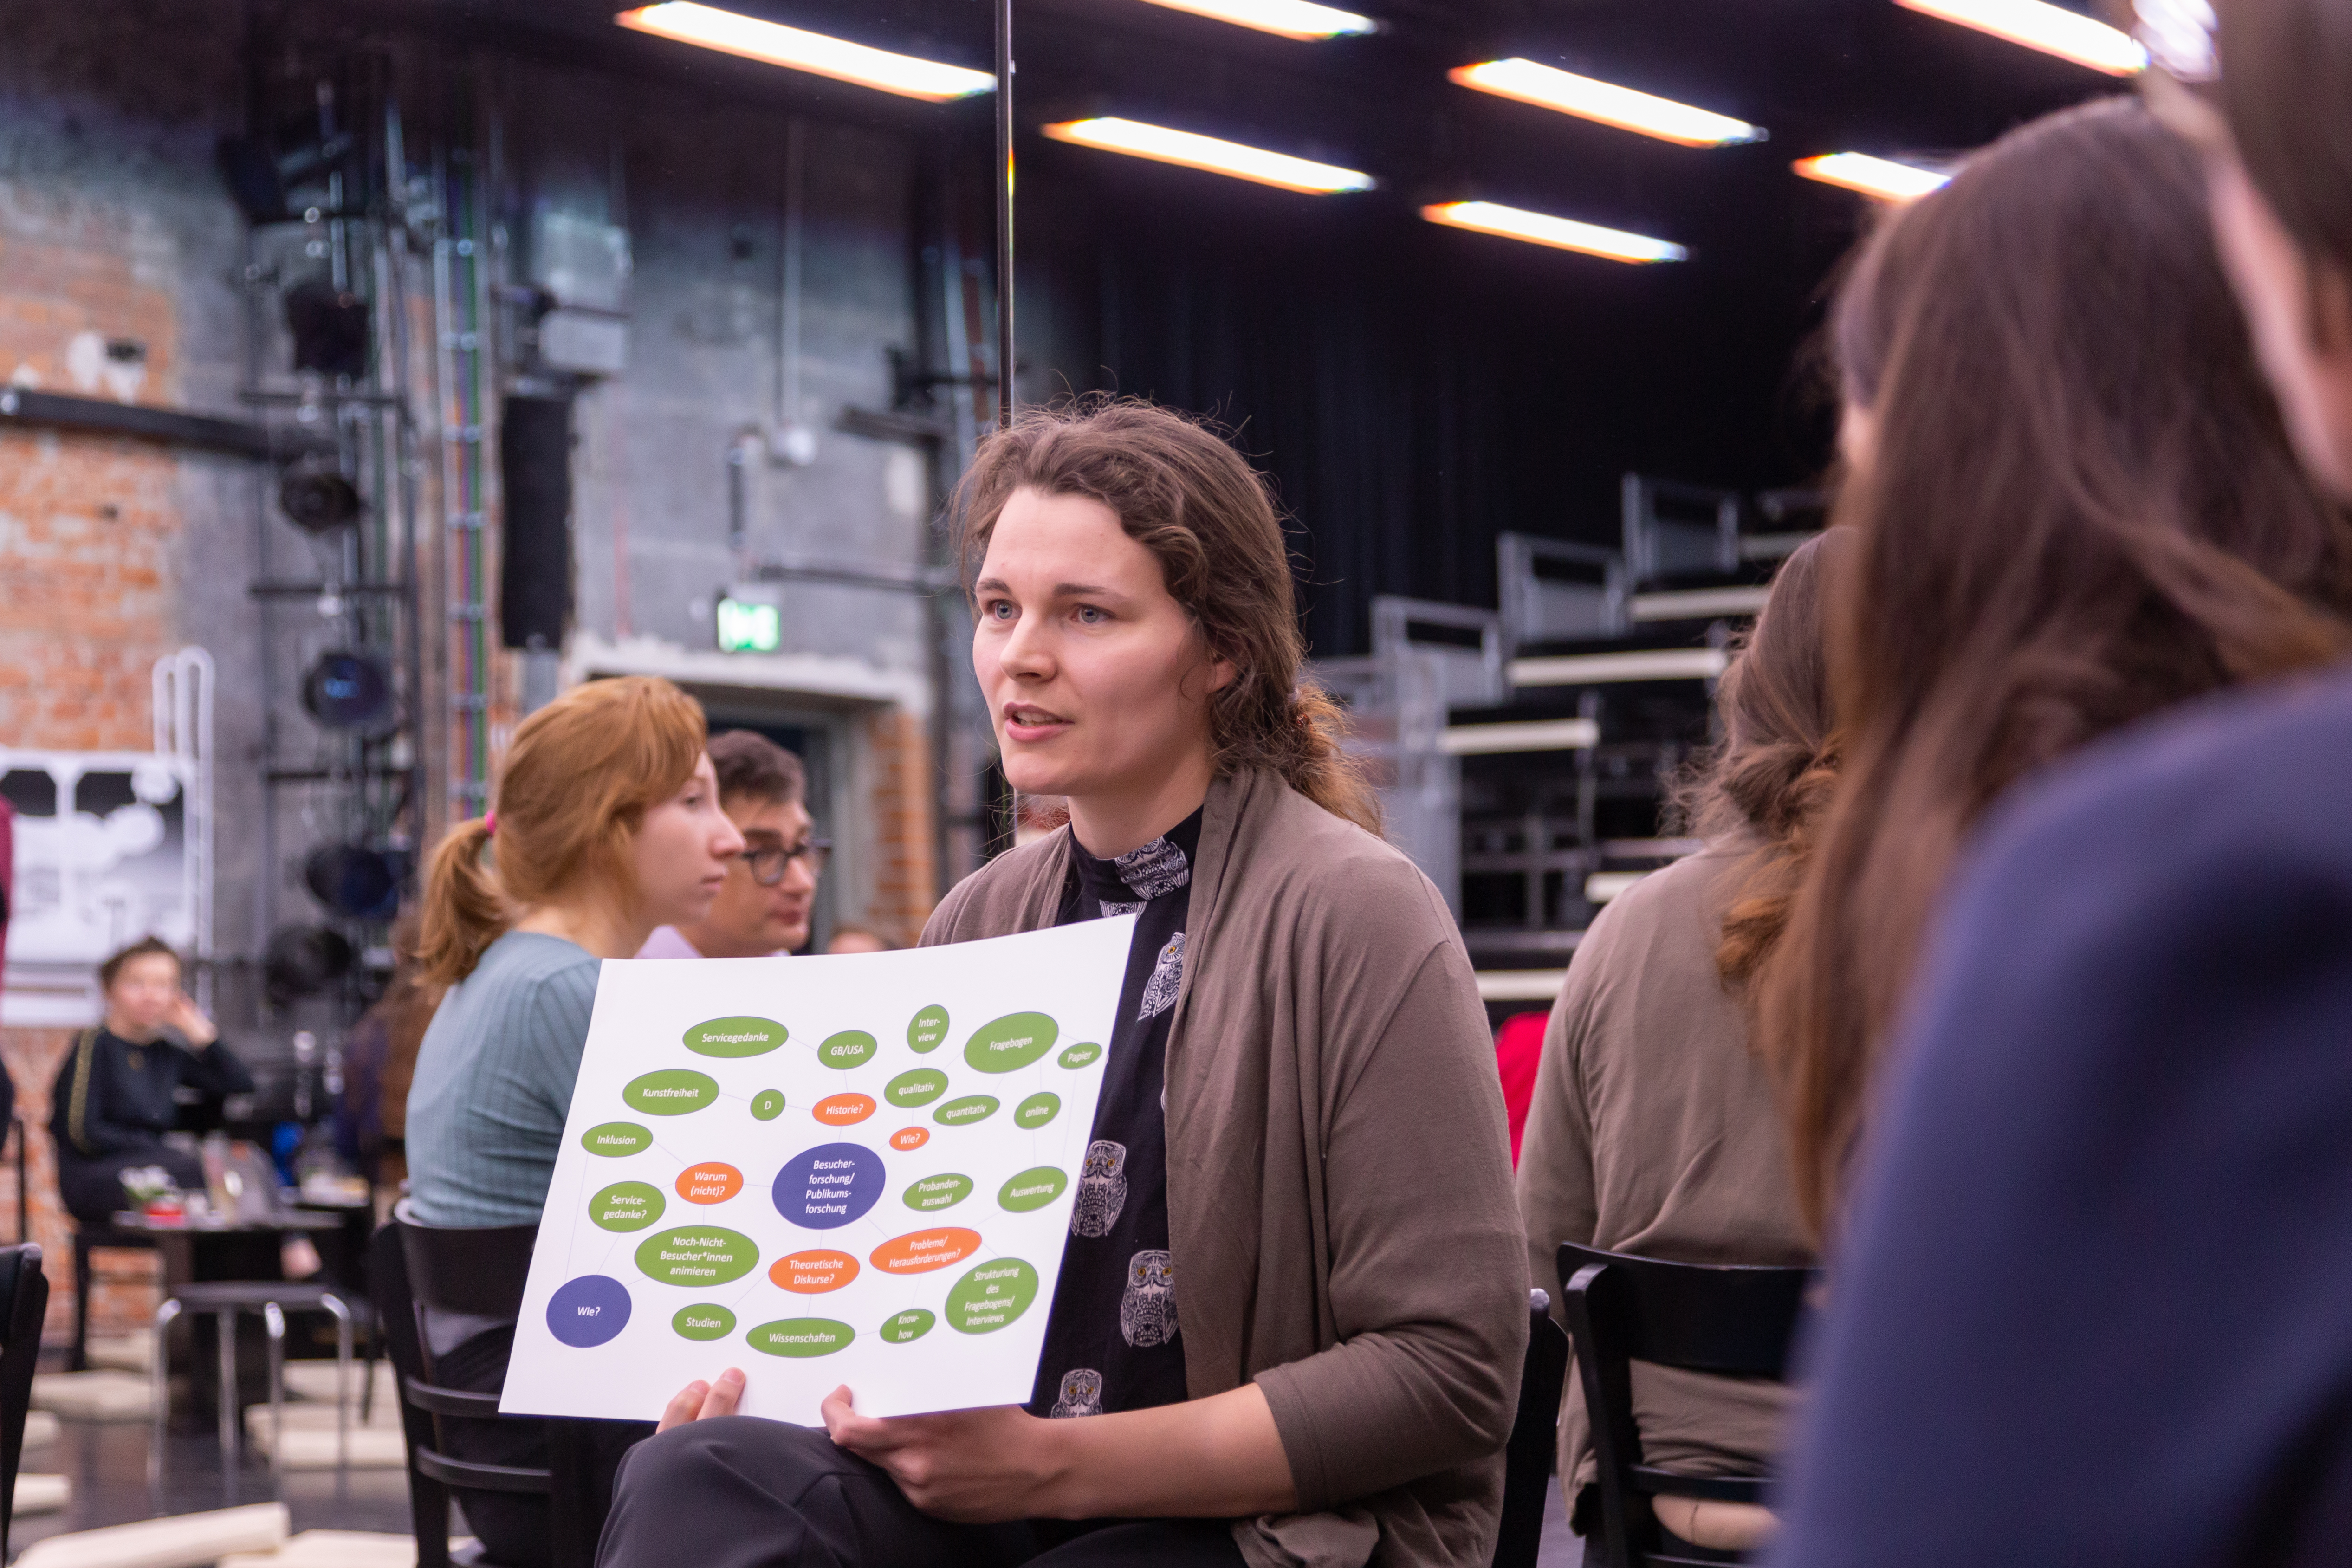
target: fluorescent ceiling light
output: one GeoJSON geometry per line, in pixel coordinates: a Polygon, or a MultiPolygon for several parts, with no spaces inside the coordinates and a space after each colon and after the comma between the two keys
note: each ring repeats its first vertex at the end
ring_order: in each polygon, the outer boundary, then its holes
{"type": "Polygon", "coordinates": [[[990,73],[887,51],[684,0],[667,0],[618,14],[614,21],[625,27],[750,58],[929,101],[944,101],[993,90],[995,80],[990,73]]]}
{"type": "Polygon", "coordinates": [[[1370,17],[1302,0],[1147,0],[1152,4],[1305,41],[1318,40],[1342,36],[1360,36],[1375,33],[1378,25],[1370,17]]]}
{"type": "Polygon", "coordinates": [[[1376,184],[1368,174],[1227,141],[1113,117],[1045,125],[1043,133],[1053,139],[1222,174],[1303,193],[1318,194],[1366,191],[1376,184]]]}
{"type": "Polygon", "coordinates": [[[1670,242],[1580,222],[1481,201],[1433,205],[1422,208],[1423,217],[1432,222],[1628,262],[1643,263],[1687,259],[1686,248],[1670,242]]]}
{"type": "Polygon", "coordinates": [[[1517,58],[1457,68],[1448,77],[1458,84],[1688,146],[1712,146],[1764,140],[1765,131],[1746,121],[1517,58]]]}
{"type": "Polygon", "coordinates": [[[1803,177],[1862,193],[1881,200],[1898,203],[1912,201],[1948,184],[1949,175],[1907,164],[1857,153],[1842,153],[1802,159],[1793,164],[1794,171],[1803,177]]]}
{"type": "Polygon", "coordinates": [[[2039,0],[1896,0],[1899,5],[2110,74],[2127,77],[2145,68],[2147,59],[2146,50],[2128,35],[2084,14],[2039,0]]]}

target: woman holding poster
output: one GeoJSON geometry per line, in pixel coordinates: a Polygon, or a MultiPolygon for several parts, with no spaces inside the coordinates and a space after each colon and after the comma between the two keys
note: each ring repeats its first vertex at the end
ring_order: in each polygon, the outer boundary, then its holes
{"type": "Polygon", "coordinates": [[[624,1466],[599,1559],[616,1567],[770,1568],[836,1563],[1482,1564],[1492,1555],[1527,1323],[1522,1244],[1490,1037],[1469,964],[1442,896],[1377,830],[1377,807],[1339,748],[1334,704],[1297,679],[1302,653],[1281,526],[1264,481],[1213,432],[1147,404],[1109,399],[1029,416],[984,444],[964,485],[962,543],[975,617],[974,664],[1015,790],[1067,798],[1070,823],[968,878],[932,916],[924,942],[962,942],[1129,912],[1139,921],[1030,1404],[886,1419],[860,1415],[849,1387],[825,1401],[826,1432],[733,1415],[741,1374],[691,1384],[624,1466]]]}

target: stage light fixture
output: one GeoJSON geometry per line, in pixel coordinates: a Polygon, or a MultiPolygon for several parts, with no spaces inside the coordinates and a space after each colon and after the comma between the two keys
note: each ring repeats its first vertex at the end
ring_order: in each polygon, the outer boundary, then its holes
{"type": "Polygon", "coordinates": [[[322,992],[350,973],[358,956],[347,939],[327,927],[307,924],[291,924],[279,927],[267,942],[262,966],[265,992],[271,1003],[279,1005],[322,992]]]}
{"type": "Polygon", "coordinates": [[[1046,124],[1042,132],[1051,139],[1224,174],[1302,193],[1319,195],[1371,190],[1376,182],[1368,174],[1232,142],[1113,117],[1046,124]]]}
{"type": "Polygon", "coordinates": [[[1514,57],[1460,68],[1449,72],[1449,79],[1460,85],[1687,146],[1715,146],[1766,140],[1767,132],[1744,121],[1514,57]]]}
{"type": "Polygon", "coordinates": [[[323,536],[357,522],[364,507],[356,488],[328,458],[306,458],[289,468],[281,478],[278,492],[279,507],[290,521],[308,533],[323,536]]]}
{"type": "Polygon", "coordinates": [[[331,650],[320,655],[306,676],[302,689],[302,706],[323,729],[358,731],[367,734],[389,733],[397,724],[392,674],[378,656],[349,650],[331,650]]]}
{"type": "Polygon", "coordinates": [[[996,81],[991,73],[887,51],[685,0],[666,0],[619,13],[614,19],[621,26],[745,58],[928,101],[945,101],[992,91],[996,81]]]}
{"type": "Polygon", "coordinates": [[[1906,8],[1979,30],[2113,76],[2130,76],[2145,68],[2148,58],[2143,47],[2126,33],[2082,13],[2039,0],[1895,0],[1906,8]]]}
{"type": "Polygon", "coordinates": [[[1367,16],[1303,0],[1146,0],[1152,4],[1303,41],[1313,41],[1340,37],[1369,35],[1378,30],[1378,24],[1367,16]]]}
{"type": "Polygon", "coordinates": [[[1687,259],[1687,248],[1668,241],[1483,201],[1471,201],[1426,205],[1421,215],[1431,222],[1631,263],[1648,263],[1687,259]]]}
{"type": "Polygon", "coordinates": [[[397,912],[402,873],[400,863],[385,853],[355,843],[321,846],[307,858],[304,869],[305,885],[320,903],[339,916],[352,920],[388,921],[397,912]]]}
{"type": "Polygon", "coordinates": [[[1861,193],[1879,200],[1894,203],[1908,202],[1933,192],[1948,182],[1950,175],[1866,154],[1848,152],[1811,157],[1798,161],[1791,166],[1800,176],[1861,193]]]}

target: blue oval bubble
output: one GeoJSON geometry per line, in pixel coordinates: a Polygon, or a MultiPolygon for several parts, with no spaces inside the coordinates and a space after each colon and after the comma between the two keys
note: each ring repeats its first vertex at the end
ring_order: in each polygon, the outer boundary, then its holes
{"type": "Polygon", "coordinates": [[[780,1214],[792,1224],[805,1228],[826,1230],[848,1225],[869,1212],[883,1195],[886,1165],[878,1153],[859,1144],[833,1143],[806,1150],[783,1165],[773,1184],[772,1200],[780,1214]]]}
{"type": "Polygon", "coordinates": [[[628,1291],[619,1280],[597,1274],[574,1279],[559,1287],[549,1301],[546,1317],[551,1332],[562,1343],[575,1348],[592,1348],[612,1341],[627,1326],[633,1306],[628,1291]]]}

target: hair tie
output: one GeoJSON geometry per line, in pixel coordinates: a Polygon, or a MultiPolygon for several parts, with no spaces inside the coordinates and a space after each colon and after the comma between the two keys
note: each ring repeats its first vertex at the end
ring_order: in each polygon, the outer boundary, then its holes
{"type": "Polygon", "coordinates": [[[494,837],[497,829],[497,816],[494,809],[486,813],[485,819],[485,837],[494,837]]]}

